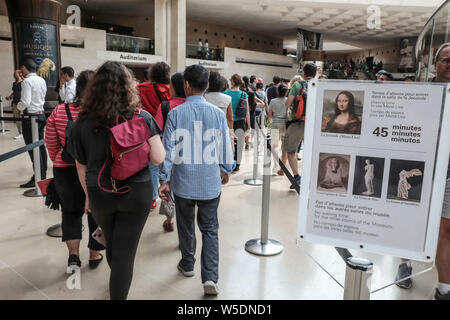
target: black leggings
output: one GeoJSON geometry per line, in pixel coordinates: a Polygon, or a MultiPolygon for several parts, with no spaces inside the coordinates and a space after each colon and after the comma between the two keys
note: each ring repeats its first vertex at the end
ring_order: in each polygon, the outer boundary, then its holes
{"type": "MultiPolygon", "coordinates": [[[[57,193],[60,199],[62,210],[62,221],[61,225],[62,231],[62,241],[64,242],[70,240],[82,239],[82,220],[84,212],[85,200],[85,194],[79,181],[76,168],[75,166],[74,166],[64,168],[54,167],[53,172],[55,187],[57,193]]],[[[100,251],[105,249],[104,246],[99,243],[92,237],[92,233],[97,229],[97,225],[91,214],[88,214],[89,237],[88,248],[94,250],[100,251]]]]}
{"type": "Polygon", "coordinates": [[[145,182],[126,183],[133,189],[125,195],[110,194],[102,191],[96,187],[88,187],[88,192],[90,203],[90,207],[94,218],[102,229],[105,237],[106,245],[106,257],[111,270],[109,288],[110,286],[110,298],[114,300],[119,299],[127,299],[128,294],[132,279],[135,257],[140,237],[150,211],[152,200],[153,189],[151,181],[145,182]]]}

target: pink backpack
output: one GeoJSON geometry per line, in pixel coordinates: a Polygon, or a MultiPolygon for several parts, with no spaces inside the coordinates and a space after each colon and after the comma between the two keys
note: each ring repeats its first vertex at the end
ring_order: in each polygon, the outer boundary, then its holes
{"type": "Polygon", "coordinates": [[[107,150],[107,156],[104,164],[100,171],[97,179],[97,183],[100,189],[108,193],[123,194],[128,193],[132,187],[126,186],[116,189],[115,184],[115,180],[124,180],[134,175],[148,166],[149,162],[150,145],[148,141],[151,135],[150,130],[144,118],[139,117],[135,113],[132,119],[128,120],[121,116],[116,117],[116,125],[110,129],[110,146],[112,159],[111,170],[111,179],[113,190],[108,190],[101,186],[100,182],[100,178],[109,160],[109,147],[107,150]],[[126,121],[119,123],[119,119],[126,121]]]}

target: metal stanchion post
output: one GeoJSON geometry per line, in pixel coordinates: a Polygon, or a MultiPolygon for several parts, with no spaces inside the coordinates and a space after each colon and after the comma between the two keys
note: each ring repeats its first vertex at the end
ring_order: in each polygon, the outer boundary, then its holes
{"type": "Polygon", "coordinates": [[[353,257],[349,257],[346,261],[347,266],[346,269],[345,281],[344,296],[344,300],[370,300],[371,279],[373,270],[373,264],[369,260],[360,258],[353,257]]]}
{"type": "Polygon", "coordinates": [[[244,249],[250,253],[262,256],[270,256],[280,254],[283,250],[283,245],[277,241],[268,239],[269,225],[269,217],[270,195],[270,184],[271,176],[270,172],[271,168],[271,153],[268,146],[271,142],[271,138],[267,137],[265,142],[265,152],[262,195],[262,209],[261,232],[261,239],[253,239],[246,242],[244,249]]]}
{"type": "MultiPolygon", "coordinates": [[[[29,197],[41,197],[42,194],[38,186],[37,182],[41,180],[40,147],[33,148],[33,150],[34,175],[35,179],[35,188],[25,191],[23,195],[29,197]]],[[[31,115],[30,120],[31,120],[32,136],[32,143],[39,141],[39,132],[37,120],[37,117],[31,115]]]]}
{"type": "MultiPolygon", "coordinates": [[[[3,96],[0,96],[0,117],[4,117],[3,100],[3,96]]],[[[5,134],[10,131],[5,129],[5,125],[4,120],[1,120],[1,124],[2,128],[1,133],[3,134],[5,134]]]]}
{"type": "Polygon", "coordinates": [[[258,176],[259,158],[258,153],[259,139],[259,135],[260,133],[258,124],[256,122],[255,124],[255,138],[256,142],[254,145],[254,149],[253,170],[253,178],[244,180],[244,184],[256,186],[259,186],[263,184],[263,182],[258,176]]]}

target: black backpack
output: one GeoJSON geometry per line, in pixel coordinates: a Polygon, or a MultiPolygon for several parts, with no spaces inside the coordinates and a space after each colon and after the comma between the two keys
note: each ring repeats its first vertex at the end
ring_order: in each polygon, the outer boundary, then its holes
{"type": "Polygon", "coordinates": [[[71,164],[75,164],[75,162],[71,148],[72,143],[70,142],[71,132],[73,128],[75,125],[75,120],[74,122],[70,111],[69,104],[65,104],[65,109],[68,120],[65,130],[65,145],[62,149],[61,157],[64,162],[71,164]]]}
{"type": "Polygon", "coordinates": [[[237,117],[242,118],[246,118],[247,114],[247,110],[248,106],[247,104],[247,100],[243,98],[244,94],[242,91],[240,99],[238,103],[234,113],[236,116],[237,117]]]}

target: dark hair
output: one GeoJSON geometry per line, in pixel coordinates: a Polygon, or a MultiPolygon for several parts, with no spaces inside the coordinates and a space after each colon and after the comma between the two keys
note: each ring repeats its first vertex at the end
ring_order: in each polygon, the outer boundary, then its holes
{"type": "Polygon", "coordinates": [[[306,77],[315,77],[317,72],[317,66],[315,64],[310,62],[311,63],[307,63],[303,68],[303,71],[306,77]]]}
{"type": "Polygon", "coordinates": [[[25,59],[21,62],[20,66],[24,66],[29,72],[35,72],[36,70],[36,64],[33,60],[28,58],[29,59],[25,59]]]}
{"type": "Polygon", "coordinates": [[[78,105],[82,105],[83,103],[83,97],[87,87],[88,87],[89,82],[94,78],[95,74],[95,72],[91,70],[86,70],[81,72],[78,76],[76,80],[76,93],[75,100],[78,105]]]}
{"type": "Polygon", "coordinates": [[[243,75],[242,80],[248,87],[249,81],[249,80],[248,76],[244,76],[243,75]]]}
{"type": "Polygon", "coordinates": [[[244,82],[243,81],[240,75],[236,74],[233,74],[231,78],[232,84],[232,85],[241,87],[244,82]]]}
{"type": "Polygon", "coordinates": [[[107,61],[97,71],[86,92],[83,99],[82,110],[80,114],[81,119],[92,115],[95,119],[95,127],[97,131],[107,131],[115,125],[116,118],[120,115],[130,119],[134,112],[141,104],[132,73],[126,66],[121,63],[112,61],[107,61]]]}
{"type": "Polygon", "coordinates": [[[279,84],[281,82],[281,78],[278,76],[274,76],[273,79],[273,83],[275,84],[279,84]]]}
{"type": "Polygon", "coordinates": [[[226,79],[225,79],[221,76],[219,72],[215,71],[211,71],[210,73],[209,80],[209,85],[208,92],[222,92],[225,87],[225,85],[226,79]]]}
{"type": "Polygon", "coordinates": [[[178,97],[182,98],[186,98],[185,92],[184,89],[184,83],[185,79],[184,78],[184,74],[180,72],[179,72],[172,75],[171,80],[172,85],[177,96],[178,97]]]}
{"type": "Polygon", "coordinates": [[[68,66],[61,68],[63,74],[67,74],[70,78],[73,78],[75,74],[74,69],[72,67],[68,66]]]}
{"type": "Polygon", "coordinates": [[[150,73],[150,78],[154,83],[169,84],[170,82],[170,66],[164,62],[157,62],[151,69],[150,73]]]}
{"type": "Polygon", "coordinates": [[[278,97],[285,97],[287,93],[288,89],[288,87],[286,85],[282,84],[278,87],[278,97]]]}
{"type": "Polygon", "coordinates": [[[198,64],[187,67],[184,72],[184,77],[185,81],[189,83],[189,84],[192,88],[193,89],[198,92],[203,91],[205,91],[208,86],[209,78],[209,71],[204,67],[198,64]]]}
{"type": "Polygon", "coordinates": [[[255,75],[251,75],[253,76],[250,76],[250,83],[252,83],[257,79],[255,75]]]}
{"type": "Polygon", "coordinates": [[[348,110],[349,114],[355,114],[354,97],[352,93],[348,91],[342,91],[336,96],[335,103],[335,114],[336,116],[340,114],[341,112],[338,107],[337,102],[340,95],[344,95],[349,99],[348,110]]]}
{"type": "Polygon", "coordinates": [[[249,91],[248,93],[247,91],[248,99],[248,103],[251,111],[255,110],[255,109],[257,105],[255,97],[255,93],[253,91],[249,91]]]}
{"type": "Polygon", "coordinates": [[[149,79],[149,68],[148,68],[144,70],[143,73],[143,74],[145,81],[148,81],[149,79]]]}
{"type": "Polygon", "coordinates": [[[264,87],[263,83],[262,82],[258,82],[256,85],[256,88],[259,89],[263,89],[264,87]]]}

